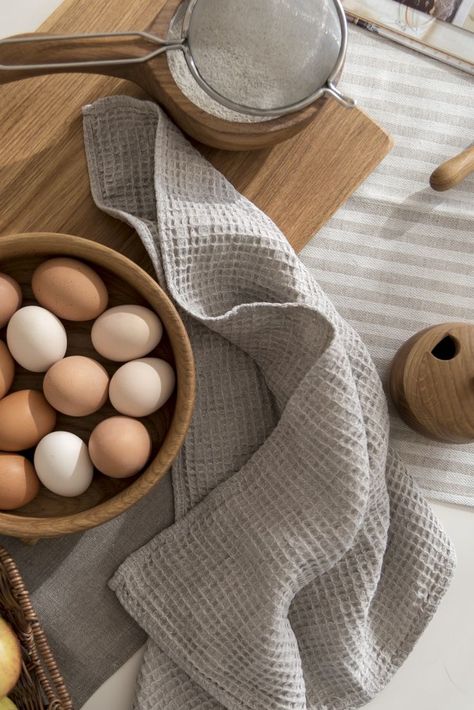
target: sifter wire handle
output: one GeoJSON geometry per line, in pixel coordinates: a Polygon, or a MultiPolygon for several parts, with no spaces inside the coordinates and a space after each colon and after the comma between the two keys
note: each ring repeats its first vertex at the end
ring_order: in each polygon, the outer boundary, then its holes
{"type": "Polygon", "coordinates": [[[44,73],[60,71],[90,70],[96,68],[126,66],[144,63],[169,50],[184,49],[183,42],[165,40],[145,31],[131,31],[127,32],[81,34],[67,35],[36,35],[12,37],[0,40],[0,83],[44,73]],[[117,45],[109,42],[94,43],[90,40],[108,40],[112,38],[139,39],[134,48],[139,48],[140,42],[142,50],[148,43],[154,46],[144,54],[127,56],[117,50],[117,45]],[[95,52],[97,56],[91,59],[78,59],[68,60],[64,59],[73,49],[69,43],[78,41],[77,51],[79,55],[87,56],[95,52]],[[58,57],[58,61],[31,61],[31,57],[41,56],[42,50],[58,57]],[[116,57],[103,57],[104,50],[118,53],[116,57]],[[50,43],[46,51],[40,43],[50,43]]]}
{"type": "Polygon", "coordinates": [[[346,108],[354,108],[356,105],[356,101],[340,92],[338,88],[330,81],[328,81],[326,87],[324,87],[324,93],[336,99],[340,104],[346,108]]]}

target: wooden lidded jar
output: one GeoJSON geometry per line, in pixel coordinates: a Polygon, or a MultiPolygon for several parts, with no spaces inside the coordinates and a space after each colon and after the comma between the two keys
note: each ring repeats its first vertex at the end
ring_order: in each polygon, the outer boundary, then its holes
{"type": "Polygon", "coordinates": [[[390,376],[390,390],[391,396],[401,416],[409,426],[430,438],[451,443],[464,443],[474,441],[474,323],[443,323],[420,331],[407,341],[397,353],[393,361],[390,376]]]}

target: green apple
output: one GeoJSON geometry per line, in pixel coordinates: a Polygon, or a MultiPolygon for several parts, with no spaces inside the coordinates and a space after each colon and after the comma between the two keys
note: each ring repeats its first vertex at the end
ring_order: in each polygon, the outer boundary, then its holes
{"type": "Polygon", "coordinates": [[[21,671],[21,651],[18,639],[9,624],[0,617],[0,698],[6,696],[14,687],[19,679],[21,671]]]}
{"type": "Polygon", "coordinates": [[[6,697],[0,700],[0,710],[18,710],[18,707],[7,697],[6,697]]]}

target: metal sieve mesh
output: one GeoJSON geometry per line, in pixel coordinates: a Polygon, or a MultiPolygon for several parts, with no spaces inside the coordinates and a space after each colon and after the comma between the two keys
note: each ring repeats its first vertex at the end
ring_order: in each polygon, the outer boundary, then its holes
{"type": "Polygon", "coordinates": [[[341,24],[333,0],[248,0],[198,0],[192,9],[188,30],[188,46],[195,68],[204,82],[223,98],[246,107],[261,110],[273,110],[303,101],[325,84],[337,62],[341,43],[341,24]]]}

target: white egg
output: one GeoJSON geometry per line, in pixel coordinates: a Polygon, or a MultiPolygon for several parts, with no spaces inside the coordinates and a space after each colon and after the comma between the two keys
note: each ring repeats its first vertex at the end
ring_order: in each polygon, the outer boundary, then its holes
{"type": "Polygon", "coordinates": [[[176,381],[175,373],[170,364],[160,358],[143,358],[126,363],[116,371],[110,382],[109,395],[112,404],[118,412],[131,417],[141,417],[149,415],[164,405],[171,395],[174,389],[176,381]]]}
{"type": "Polygon", "coordinates": [[[72,497],[80,495],[88,489],[92,481],[93,475],[93,467],[86,444],[76,435],[66,431],[54,431],[43,438],[37,446],[34,457],[34,466],[38,476],[44,486],[54,493],[67,497],[72,497]]]}
{"type": "Polygon", "coordinates": [[[14,359],[24,368],[33,372],[45,372],[52,365],[63,358],[67,349],[67,336],[64,326],[56,316],[44,308],[37,306],[27,306],[16,311],[9,322],[7,330],[7,341],[8,347],[14,359]]]}
{"type": "Polygon", "coordinates": [[[121,305],[107,310],[96,320],[92,328],[91,336],[94,347],[102,356],[114,361],[123,362],[143,357],[152,351],[160,342],[163,332],[163,328],[160,320],[156,314],[151,310],[142,306],[134,305],[121,305]]]}

